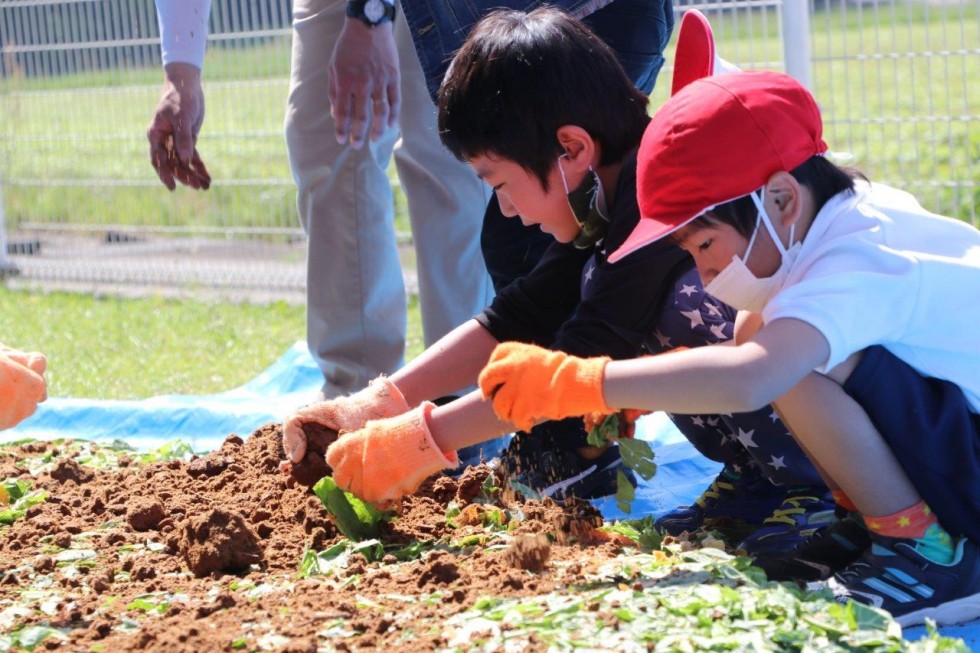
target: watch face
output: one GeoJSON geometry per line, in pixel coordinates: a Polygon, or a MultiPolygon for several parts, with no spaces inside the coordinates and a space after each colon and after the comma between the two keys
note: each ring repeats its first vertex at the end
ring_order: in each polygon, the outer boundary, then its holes
{"type": "Polygon", "coordinates": [[[385,7],[382,0],[367,0],[364,6],[364,14],[367,19],[373,23],[378,23],[385,15],[385,7]]]}

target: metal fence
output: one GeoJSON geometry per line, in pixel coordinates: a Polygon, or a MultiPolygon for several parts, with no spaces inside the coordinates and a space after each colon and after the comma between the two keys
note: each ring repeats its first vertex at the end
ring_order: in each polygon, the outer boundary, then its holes
{"type": "MultiPolygon", "coordinates": [[[[6,277],[9,284],[125,291],[211,292],[254,299],[303,297],[305,255],[281,129],[288,78],[291,15],[288,0],[214,0],[204,78],[208,110],[198,147],[216,180],[208,192],[164,190],[150,167],[144,133],[161,87],[157,22],[152,0],[0,0],[0,269],[19,272],[6,277]]],[[[932,210],[977,224],[980,135],[980,13],[975,0],[731,0],[676,5],[677,12],[696,6],[712,20],[721,56],[743,67],[786,70],[812,87],[824,113],[826,138],[838,161],[861,169],[873,179],[908,189],[932,210]]],[[[666,99],[673,45],[650,108],[666,99]]],[[[407,231],[403,203],[396,191],[395,223],[407,231]]]]}

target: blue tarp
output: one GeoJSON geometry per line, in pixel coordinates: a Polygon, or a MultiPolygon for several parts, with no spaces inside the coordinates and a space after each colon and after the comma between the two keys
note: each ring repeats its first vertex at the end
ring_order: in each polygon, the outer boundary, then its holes
{"type": "MultiPolygon", "coordinates": [[[[279,421],[292,410],[311,401],[322,383],[322,377],[303,342],[297,342],[277,361],[257,377],[240,387],[220,394],[199,396],[169,395],[140,400],[50,399],[40,406],[36,414],[13,429],[0,433],[0,443],[23,439],[81,438],[106,442],[122,440],[141,450],[148,450],[178,439],[188,443],[193,450],[201,452],[217,448],[228,434],[248,435],[256,428],[271,421],[279,421]]],[[[649,441],[655,448],[658,471],[653,480],[638,486],[631,515],[622,514],[612,498],[595,502],[606,517],[611,519],[659,514],[676,506],[691,503],[718,473],[719,465],[699,455],[662,413],[641,418],[636,436],[649,441]]],[[[980,621],[963,626],[941,628],[943,634],[963,638],[971,648],[980,647],[980,621]]],[[[923,627],[906,630],[906,639],[915,640],[924,634],[923,627]]]]}

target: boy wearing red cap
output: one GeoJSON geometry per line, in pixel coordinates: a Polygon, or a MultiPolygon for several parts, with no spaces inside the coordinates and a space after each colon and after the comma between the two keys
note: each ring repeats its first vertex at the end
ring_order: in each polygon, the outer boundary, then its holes
{"type": "MultiPolygon", "coordinates": [[[[698,80],[674,96],[658,111],[644,135],[638,159],[638,199],[643,221],[610,260],[620,259],[668,236],[692,255],[708,291],[740,309],[761,313],[761,327],[748,341],[733,347],[713,347],[624,362],[576,358],[509,342],[497,348],[479,381],[501,418],[533,420],[628,407],[683,412],[742,411],[773,402],[842,505],[861,516],[870,543],[862,553],[835,549],[833,528],[799,548],[790,561],[815,568],[845,565],[828,582],[841,600],[852,599],[889,610],[903,626],[932,618],[944,625],[980,618],[980,339],[961,326],[980,317],[980,232],[965,223],[929,213],[909,194],[862,180],[826,160],[820,115],[812,95],[792,78],[778,73],[752,72],[698,80]],[[544,393],[563,393],[575,401],[536,402],[527,398],[544,393]],[[955,309],[957,320],[945,319],[955,309]]],[[[772,565],[773,576],[796,567],[772,565]]],[[[854,519],[839,522],[854,529],[854,519]]]]}
{"type": "MultiPolygon", "coordinates": [[[[606,46],[576,20],[554,9],[529,12],[498,12],[480,22],[457,55],[440,92],[440,129],[447,148],[470,163],[495,190],[504,214],[538,226],[557,240],[533,272],[502,290],[484,313],[456,330],[391,377],[371,386],[391,399],[383,412],[357,411],[354,419],[334,420],[342,430],[355,431],[340,438],[326,454],[337,482],[370,501],[387,501],[413,491],[429,475],[455,463],[451,451],[515,429],[513,424],[499,420],[477,392],[439,408],[422,401],[473,383],[496,344],[506,341],[532,342],[584,356],[604,355],[624,359],[681,346],[698,346],[730,340],[736,311],[705,295],[690,257],[672,243],[664,242],[613,266],[606,263],[606,253],[621,245],[639,221],[635,190],[635,155],[648,120],[647,98],[632,87],[606,46]],[[442,432],[451,438],[435,446],[442,432]],[[365,423],[364,417],[389,419],[365,423]]],[[[715,487],[742,503],[738,514],[729,501],[716,504],[713,515],[737,518],[752,514],[755,528],[787,498],[784,523],[765,531],[761,545],[778,548],[794,545],[802,530],[827,524],[833,508],[818,474],[769,407],[744,415],[680,415],[674,421],[699,448],[712,447],[727,464],[715,487]],[[736,485],[757,487],[755,492],[727,491],[736,485]],[[806,491],[787,496],[789,486],[804,486],[806,491]]],[[[517,446],[538,452],[522,456],[525,466],[549,466],[551,460],[573,458],[584,476],[615,478],[622,462],[617,448],[589,449],[580,418],[515,436],[517,446]]],[[[303,455],[289,443],[302,443],[301,421],[326,421],[323,407],[312,406],[286,422],[286,451],[295,462],[303,455]]],[[[671,516],[669,528],[695,530],[707,514],[701,505],[671,516]]],[[[570,495],[589,498],[580,484],[570,491],[546,478],[543,492],[558,499],[570,495]]]]}

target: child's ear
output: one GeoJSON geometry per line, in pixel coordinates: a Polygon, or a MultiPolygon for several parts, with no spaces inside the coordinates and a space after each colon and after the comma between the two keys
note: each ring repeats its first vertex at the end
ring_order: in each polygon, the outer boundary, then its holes
{"type": "Polygon", "coordinates": [[[802,204],[801,187],[799,183],[789,172],[781,171],[772,175],[767,182],[765,188],[765,201],[767,213],[773,221],[789,226],[797,222],[802,214],[802,204]]]}
{"type": "Polygon", "coordinates": [[[577,169],[586,170],[591,166],[598,166],[598,144],[594,141],[586,130],[576,125],[564,125],[558,128],[556,135],[559,143],[567,155],[566,160],[566,169],[577,169]]]}

